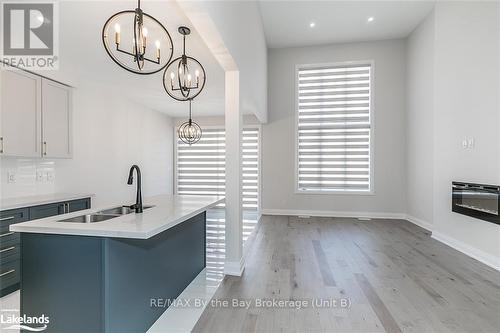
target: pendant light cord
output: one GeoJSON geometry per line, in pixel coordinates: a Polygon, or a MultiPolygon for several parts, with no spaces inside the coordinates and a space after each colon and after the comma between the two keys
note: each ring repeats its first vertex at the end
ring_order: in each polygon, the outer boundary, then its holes
{"type": "Polygon", "coordinates": [[[190,99],[189,102],[189,120],[191,121],[192,116],[191,105],[192,99],[190,99]]]}
{"type": "Polygon", "coordinates": [[[183,55],[185,56],[186,51],[185,53],[186,46],[185,48],[186,42],[185,43],[186,39],[186,35],[183,35],[183,55]]]}

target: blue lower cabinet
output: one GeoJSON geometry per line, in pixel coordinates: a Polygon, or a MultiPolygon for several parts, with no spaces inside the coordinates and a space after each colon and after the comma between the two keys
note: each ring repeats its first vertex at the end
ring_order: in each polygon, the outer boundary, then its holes
{"type": "Polygon", "coordinates": [[[69,212],[73,212],[81,210],[90,209],[91,207],[90,202],[90,198],[88,198],[84,199],[74,200],[67,202],[69,212]]]}
{"type": "Polygon", "coordinates": [[[24,222],[29,220],[29,209],[24,208],[22,209],[18,209],[2,211],[0,213],[0,297],[2,297],[18,289],[19,289],[20,277],[20,237],[18,233],[9,232],[9,225],[17,223],[24,222]]]}
{"type": "Polygon", "coordinates": [[[55,203],[10,210],[0,211],[0,298],[19,289],[20,283],[20,269],[21,243],[19,233],[9,232],[9,226],[12,224],[59,215],[80,210],[91,208],[91,198],[84,198],[65,202],[55,203]]]}
{"type": "Polygon", "coordinates": [[[32,220],[44,218],[54,216],[65,213],[66,205],[66,203],[55,203],[53,204],[49,204],[31,207],[29,208],[30,220],[32,220]]]}
{"type": "Polygon", "coordinates": [[[168,307],[165,303],[178,297],[181,293],[204,268],[206,260],[205,244],[206,234],[206,216],[204,212],[148,239],[133,239],[26,233],[21,234],[23,246],[22,256],[21,297],[21,313],[30,316],[39,316],[43,313],[51,318],[46,332],[56,333],[79,332],[112,333],[127,333],[146,332],[168,307]],[[154,306],[157,299],[165,301],[162,306],[154,306]]]}

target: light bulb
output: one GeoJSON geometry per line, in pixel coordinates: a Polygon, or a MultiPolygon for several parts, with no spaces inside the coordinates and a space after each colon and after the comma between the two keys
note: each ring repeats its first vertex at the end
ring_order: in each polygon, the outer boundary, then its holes
{"type": "Polygon", "coordinates": [[[198,71],[200,70],[196,70],[195,72],[195,76],[198,77],[199,77],[200,72],[198,71]]]}
{"type": "Polygon", "coordinates": [[[115,42],[117,45],[117,47],[120,43],[120,26],[119,24],[115,24],[114,29],[115,27],[115,42]]]}
{"type": "Polygon", "coordinates": [[[170,76],[172,80],[175,78],[175,75],[172,71],[170,75],[170,76]]]}
{"type": "Polygon", "coordinates": [[[158,40],[156,40],[155,43],[156,48],[159,49],[160,49],[160,41],[158,40]]]}
{"type": "Polygon", "coordinates": [[[143,32],[143,36],[146,37],[147,37],[148,33],[148,29],[145,27],[143,27],[142,32],[143,32]]]}
{"type": "Polygon", "coordinates": [[[191,82],[191,74],[188,74],[187,77],[188,81],[191,82]]]}
{"type": "Polygon", "coordinates": [[[182,67],[179,67],[179,73],[181,76],[182,72],[182,67]]]}

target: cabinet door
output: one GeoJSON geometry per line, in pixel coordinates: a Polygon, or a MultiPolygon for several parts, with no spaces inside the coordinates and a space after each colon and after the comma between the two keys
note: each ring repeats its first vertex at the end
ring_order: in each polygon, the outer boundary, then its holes
{"type": "Polygon", "coordinates": [[[32,220],[44,218],[58,215],[66,213],[65,212],[65,203],[55,203],[53,204],[49,204],[31,207],[29,208],[30,220],[32,220]]]}
{"type": "Polygon", "coordinates": [[[42,79],[42,145],[43,157],[52,158],[70,158],[72,153],[71,119],[72,113],[72,93],[71,88],[66,86],[46,79],[42,79]]]}
{"type": "Polygon", "coordinates": [[[0,73],[0,156],[41,157],[41,78],[21,70],[2,70],[0,73]]]}
{"type": "Polygon", "coordinates": [[[90,204],[90,198],[85,198],[87,199],[81,199],[69,201],[67,204],[68,204],[68,208],[69,212],[73,212],[81,210],[89,209],[91,207],[90,204]]]}

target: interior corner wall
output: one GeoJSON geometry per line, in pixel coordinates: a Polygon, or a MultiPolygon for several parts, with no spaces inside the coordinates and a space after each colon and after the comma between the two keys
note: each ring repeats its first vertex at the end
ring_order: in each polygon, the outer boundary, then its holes
{"type": "Polygon", "coordinates": [[[500,226],[492,223],[451,212],[451,181],[460,181],[491,184],[500,184],[500,131],[498,130],[500,122],[500,52],[500,2],[477,2],[438,2],[435,8],[435,70],[434,83],[435,87],[434,104],[434,164],[433,199],[434,203],[433,220],[433,236],[468,251],[472,255],[500,266],[500,226]],[[474,138],[474,148],[463,149],[461,142],[466,138],[474,138]]]}
{"type": "MultiPolygon", "coordinates": [[[[259,121],[265,123],[268,117],[267,104],[267,49],[259,5],[256,1],[180,1],[179,3],[184,10],[187,16],[191,18],[201,16],[212,21],[221,37],[224,45],[236,63],[240,74],[240,107],[242,112],[255,114],[259,121]]],[[[216,53],[221,49],[211,50],[216,53]]]]}
{"type": "Polygon", "coordinates": [[[433,152],[434,148],[433,131],[434,103],[434,40],[435,36],[434,29],[434,13],[432,12],[412,33],[407,40],[407,101],[406,136],[407,182],[406,206],[408,217],[424,227],[431,228],[433,221],[433,152]]]}
{"type": "Polygon", "coordinates": [[[406,59],[405,40],[383,41],[296,48],[270,49],[268,54],[269,122],[263,126],[262,145],[262,199],[263,213],[272,211],[284,213],[294,211],[336,213],[341,212],[354,215],[361,213],[380,213],[385,216],[392,214],[402,214],[406,213],[405,184],[406,180],[405,135],[406,59]],[[297,64],[329,63],[365,60],[374,60],[374,145],[374,195],[312,194],[295,194],[295,85],[295,68],[297,64]]]}

